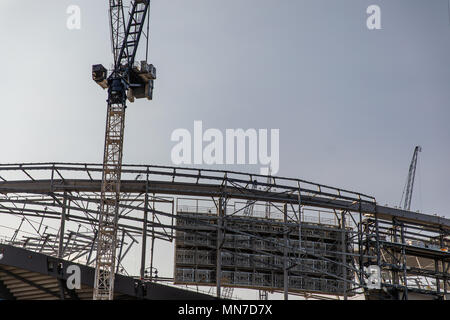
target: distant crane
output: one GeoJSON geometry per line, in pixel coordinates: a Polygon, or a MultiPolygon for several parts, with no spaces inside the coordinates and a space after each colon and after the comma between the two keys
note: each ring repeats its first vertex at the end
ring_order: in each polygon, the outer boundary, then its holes
{"type": "MultiPolygon", "coordinates": [[[[156,70],[154,66],[142,60],[139,65],[134,65],[140,40],[143,33],[145,22],[150,10],[150,0],[137,0],[131,1],[128,20],[125,21],[123,0],[109,0],[110,25],[114,66],[109,76],[106,68],[101,64],[92,66],[92,76],[94,81],[104,89],[108,89],[106,130],[105,137],[103,164],[103,172],[101,190],[101,200],[99,216],[95,278],[93,300],[113,300],[117,241],[117,230],[119,215],[120,189],[122,163],[126,100],[132,102],[136,99],[145,98],[152,101],[153,91],[153,82],[156,78],[156,70]]],[[[148,21],[147,24],[147,45],[146,60],[148,55],[148,21]]]]}
{"type": "Polygon", "coordinates": [[[418,153],[422,151],[422,147],[420,146],[416,146],[414,150],[413,156],[411,161],[407,178],[400,203],[400,207],[401,206],[403,201],[403,209],[410,211],[413,190],[416,170],[417,163],[418,157],[418,153]]]}

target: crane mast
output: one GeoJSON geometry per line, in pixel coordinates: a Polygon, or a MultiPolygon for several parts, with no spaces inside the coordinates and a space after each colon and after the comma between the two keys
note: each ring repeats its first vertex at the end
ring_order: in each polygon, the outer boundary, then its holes
{"type": "Polygon", "coordinates": [[[113,300],[118,226],[119,214],[121,177],[126,104],[127,100],[133,103],[135,99],[146,98],[152,101],[153,89],[153,82],[156,78],[156,69],[145,61],[141,61],[140,66],[135,66],[135,60],[144,25],[149,12],[150,0],[138,0],[132,1],[127,25],[125,21],[123,0],[109,0],[109,6],[112,47],[114,62],[114,68],[109,76],[106,68],[101,65],[94,65],[92,70],[93,80],[103,88],[108,89],[107,114],[103,161],[103,168],[97,244],[97,251],[94,290],[93,295],[93,300],[113,300]]]}
{"type": "Polygon", "coordinates": [[[412,196],[414,184],[416,169],[418,157],[418,153],[422,151],[422,150],[421,146],[416,146],[414,150],[413,156],[410,165],[406,183],[403,193],[402,198],[400,205],[404,198],[403,208],[404,210],[408,210],[409,211],[411,206],[412,196]]]}

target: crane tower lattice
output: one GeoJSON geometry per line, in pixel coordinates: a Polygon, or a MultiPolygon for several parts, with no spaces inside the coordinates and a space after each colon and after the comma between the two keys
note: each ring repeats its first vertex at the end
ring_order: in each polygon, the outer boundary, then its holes
{"type": "Polygon", "coordinates": [[[105,67],[98,65],[93,66],[93,79],[103,88],[108,90],[106,131],[105,136],[102,184],[98,232],[95,284],[93,296],[94,300],[112,300],[114,296],[114,289],[117,237],[117,227],[119,216],[118,211],[120,199],[120,191],[125,120],[126,99],[133,103],[135,99],[146,98],[151,101],[153,90],[153,82],[156,77],[156,69],[146,61],[142,61],[139,66],[135,66],[135,60],[144,25],[149,12],[150,0],[138,0],[132,1],[128,21],[125,21],[123,0],[109,0],[109,7],[112,47],[114,62],[114,68],[109,76],[105,67]]]}

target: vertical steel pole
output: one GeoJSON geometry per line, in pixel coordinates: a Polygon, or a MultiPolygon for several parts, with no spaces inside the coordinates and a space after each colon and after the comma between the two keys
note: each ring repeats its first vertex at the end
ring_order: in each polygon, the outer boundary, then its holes
{"type": "Polygon", "coordinates": [[[126,230],[122,229],[122,236],[120,244],[119,254],[117,260],[118,260],[117,263],[115,273],[118,273],[119,271],[120,264],[122,259],[122,253],[124,244],[125,236],[125,231],[126,230]]]}
{"type": "Polygon", "coordinates": [[[301,191],[300,182],[298,182],[298,208],[299,206],[298,213],[298,231],[299,243],[298,241],[299,249],[299,262],[302,256],[302,214],[301,205],[302,207],[301,200],[301,191]]]}
{"type": "Polygon", "coordinates": [[[224,204],[223,201],[223,197],[220,197],[219,200],[218,210],[217,225],[217,242],[216,246],[217,250],[216,263],[217,266],[216,271],[216,290],[217,298],[221,299],[221,266],[222,268],[221,261],[221,248],[223,240],[222,228],[223,220],[223,208],[224,204]]]}
{"type": "Polygon", "coordinates": [[[377,266],[380,266],[381,264],[381,254],[380,250],[379,233],[379,226],[378,215],[376,207],[376,203],[375,206],[375,219],[376,237],[376,248],[377,262],[377,266]]]}
{"type": "MultiPolygon", "coordinates": [[[[346,245],[347,245],[346,240],[346,234],[345,211],[341,211],[341,238],[342,258],[343,277],[346,281],[347,279],[347,270],[346,245]]],[[[344,281],[344,289],[343,287],[344,300],[347,300],[347,283],[348,282],[344,281]]]]}
{"type": "MultiPolygon", "coordinates": [[[[154,231],[155,213],[155,195],[153,192],[153,201],[152,220],[152,228],[151,247],[150,266],[150,279],[152,282],[153,278],[153,265],[154,253],[155,235],[154,231]]],[[[172,205],[172,215],[173,213],[173,203],[172,205]]]]}
{"type": "Polygon", "coordinates": [[[284,207],[284,226],[283,237],[284,241],[283,260],[283,269],[284,273],[283,274],[284,296],[284,300],[288,300],[288,286],[289,282],[288,269],[287,255],[288,239],[287,217],[288,212],[287,211],[287,204],[285,204],[284,207]]]}
{"type": "MultiPolygon", "coordinates": [[[[397,228],[398,228],[397,221],[396,219],[393,219],[393,239],[394,243],[397,243],[398,241],[397,228]]],[[[395,267],[393,271],[392,270],[393,276],[393,283],[394,285],[398,285],[399,283],[399,278],[398,271],[395,267]]],[[[396,250],[392,250],[393,260],[393,264],[397,264],[398,262],[397,255],[395,251],[396,250]]]]}
{"type": "MultiPolygon", "coordinates": [[[[141,279],[144,279],[145,275],[146,252],[147,236],[147,230],[148,208],[148,177],[149,179],[148,173],[148,169],[147,167],[146,183],[146,187],[144,199],[144,211],[142,241],[141,262],[140,275],[141,279]]],[[[152,270],[149,271],[152,272],[152,270]]]]}
{"type": "Polygon", "coordinates": [[[59,239],[58,254],[58,258],[62,259],[63,255],[64,238],[65,232],[66,212],[66,202],[67,204],[66,192],[64,192],[63,206],[62,210],[61,219],[60,232],[59,239]]]}
{"type": "Polygon", "coordinates": [[[440,294],[441,290],[440,283],[440,279],[438,275],[439,271],[439,260],[437,259],[435,259],[435,269],[436,277],[435,279],[436,283],[436,287],[438,295],[440,294]]]}
{"type": "Polygon", "coordinates": [[[363,220],[362,216],[361,199],[359,199],[359,214],[358,235],[358,241],[359,261],[359,277],[360,285],[363,286],[365,285],[364,275],[363,256],[364,252],[363,251],[363,220]]]}
{"type": "Polygon", "coordinates": [[[444,299],[445,300],[447,300],[448,286],[447,288],[448,276],[448,271],[449,265],[450,263],[447,262],[446,264],[444,258],[442,261],[442,267],[444,275],[443,283],[444,299]],[[447,266],[445,265],[447,264],[447,266]]]}
{"type": "Polygon", "coordinates": [[[408,296],[407,279],[407,271],[405,247],[406,245],[405,238],[405,234],[404,225],[402,222],[401,227],[401,235],[402,247],[401,251],[403,264],[403,268],[404,288],[402,300],[408,300],[408,296]]]}

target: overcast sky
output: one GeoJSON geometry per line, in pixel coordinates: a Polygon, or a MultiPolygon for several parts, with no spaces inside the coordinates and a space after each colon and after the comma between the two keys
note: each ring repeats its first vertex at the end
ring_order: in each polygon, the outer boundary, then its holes
{"type": "MultiPolygon", "coordinates": [[[[193,120],[202,120],[205,128],[253,128],[280,129],[280,175],[307,179],[374,195],[380,203],[399,204],[414,145],[423,145],[412,208],[442,215],[449,214],[447,207],[450,190],[450,110],[450,67],[450,31],[447,0],[354,1],[260,0],[152,0],[150,60],[159,70],[153,102],[139,101],[127,109],[124,162],[171,165],[171,133],[178,128],[193,130],[193,120]],[[371,3],[381,6],[382,30],[369,31],[366,26],[366,9],[371,3]]],[[[0,4],[0,27],[2,74],[0,81],[2,117],[0,132],[3,138],[0,162],[74,161],[79,162],[101,162],[103,149],[106,93],[91,80],[91,64],[102,63],[109,67],[111,61],[107,1],[77,0],[12,1],[2,0],[0,4]],[[66,29],[67,7],[74,4],[81,8],[82,30],[66,29]]],[[[258,172],[258,166],[222,166],[228,169],[258,172]]]]}
{"type": "MultiPolygon", "coordinates": [[[[280,129],[280,175],[305,179],[372,195],[382,204],[399,205],[414,146],[422,145],[412,209],[450,217],[448,206],[450,194],[450,29],[447,0],[339,0],[152,0],[150,60],[158,69],[154,101],[138,101],[127,109],[124,158],[125,163],[172,165],[170,154],[174,143],[170,141],[171,133],[178,128],[193,130],[194,120],[202,120],[205,128],[280,129]],[[380,5],[382,30],[368,30],[366,8],[372,4],[380,5]]],[[[1,80],[1,144],[0,163],[56,161],[71,162],[102,162],[106,109],[106,93],[91,80],[91,64],[103,63],[107,67],[112,62],[108,24],[107,1],[93,0],[0,0],[1,80]],[[81,8],[82,30],[67,30],[68,5],[77,5],[81,8]]],[[[214,168],[259,172],[259,166],[214,166],[214,168]]]]}

